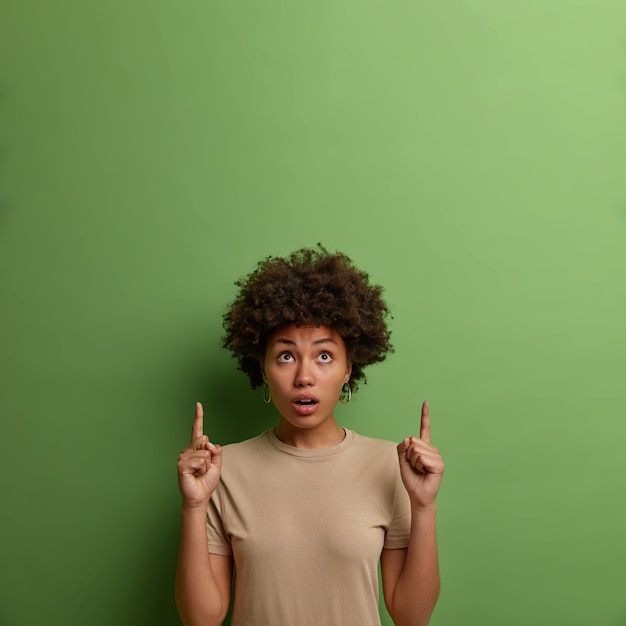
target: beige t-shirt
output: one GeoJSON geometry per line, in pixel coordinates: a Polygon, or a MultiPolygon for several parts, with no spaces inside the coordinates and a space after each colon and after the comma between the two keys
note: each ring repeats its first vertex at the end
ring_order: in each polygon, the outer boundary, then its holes
{"type": "Polygon", "coordinates": [[[235,576],[233,626],[379,626],[377,565],[383,548],[405,548],[408,544],[410,509],[408,496],[401,482],[395,443],[364,437],[347,430],[345,439],[335,447],[319,449],[294,448],[283,443],[270,431],[250,440],[224,447],[221,480],[209,504],[207,530],[210,553],[234,556],[235,576]]]}

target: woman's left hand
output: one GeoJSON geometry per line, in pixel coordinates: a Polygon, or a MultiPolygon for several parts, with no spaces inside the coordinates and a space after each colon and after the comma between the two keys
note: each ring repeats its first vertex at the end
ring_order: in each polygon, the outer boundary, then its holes
{"type": "Polygon", "coordinates": [[[428,403],[424,402],[422,406],[420,430],[420,438],[414,437],[404,439],[397,447],[398,451],[400,469],[402,480],[413,505],[422,508],[426,508],[435,504],[435,500],[440,486],[444,470],[444,463],[438,449],[430,444],[430,420],[428,410],[428,403]]]}

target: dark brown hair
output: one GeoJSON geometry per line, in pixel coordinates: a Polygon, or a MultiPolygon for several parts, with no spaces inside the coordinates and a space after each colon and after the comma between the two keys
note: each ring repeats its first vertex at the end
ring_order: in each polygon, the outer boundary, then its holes
{"type": "Polygon", "coordinates": [[[386,320],[389,315],[388,306],[382,298],[382,286],[370,284],[368,275],[355,267],[347,256],[339,252],[331,254],[319,243],[315,249],[303,248],[284,258],[270,256],[259,262],[255,270],[236,282],[239,292],[223,316],[224,333],[223,344],[238,360],[240,369],[248,375],[253,389],[263,384],[260,366],[268,339],[277,329],[290,324],[332,327],[344,340],[348,358],[352,364],[351,387],[356,390],[360,381],[365,382],[364,367],[384,360],[393,349],[386,320]]]}

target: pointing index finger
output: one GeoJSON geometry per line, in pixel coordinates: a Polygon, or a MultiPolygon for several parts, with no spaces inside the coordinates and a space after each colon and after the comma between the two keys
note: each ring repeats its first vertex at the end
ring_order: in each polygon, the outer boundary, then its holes
{"type": "Polygon", "coordinates": [[[420,432],[420,437],[424,442],[430,443],[430,420],[429,415],[428,402],[424,400],[422,407],[421,413],[420,432]]]}
{"type": "Polygon", "coordinates": [[[191,439],[191,444],[197,438],[203,436],[203,408],[201,402],[196,402],[196,407],[195,416],[192,428],[191,439]]]}

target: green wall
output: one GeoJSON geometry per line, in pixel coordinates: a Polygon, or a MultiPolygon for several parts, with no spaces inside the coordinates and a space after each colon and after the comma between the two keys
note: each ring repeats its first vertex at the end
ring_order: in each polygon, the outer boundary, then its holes
{"type": "Polygon", "coordinates": [[[276,418],[219,347],[221,312],[234,293],[233,283],[260,258],[320,242],[345,252],[382,284],[392,307],[395,355],[370,371],[369,384],[339,414],[340,422],[365,434],[397,440],[417,431],[421,399],[430,399],[434,441],[446,455],[447,473],[440,499],[440,539],[444,589],[430,626],[624,626],[626,622],[626,478],[623,464],[626,408],[626,4],[616,0],[316,2],[4,1],[0,9],[0,457],[2,464],[0,625],[161,626],[180,624],[171,598],[178,530],[177,453],[186,445],[195,401],[204,401],[208,433],[222,443],[255,435],[276,418]]]}

